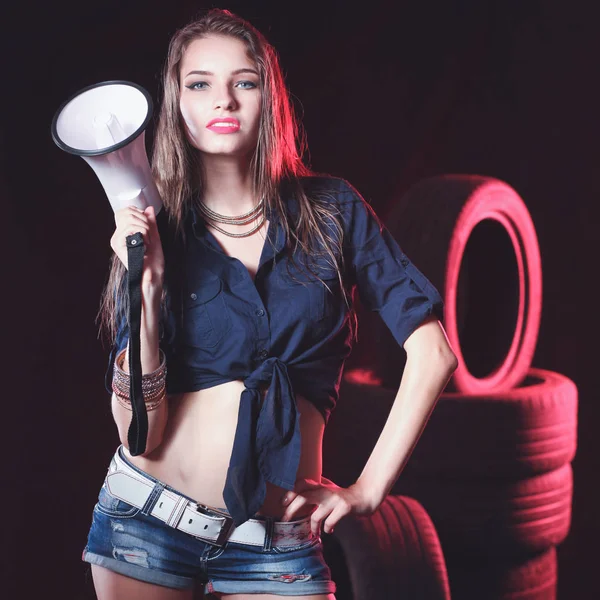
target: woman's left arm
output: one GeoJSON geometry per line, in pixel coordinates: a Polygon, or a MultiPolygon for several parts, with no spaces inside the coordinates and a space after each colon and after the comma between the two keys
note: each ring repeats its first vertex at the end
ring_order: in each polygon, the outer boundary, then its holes
{"type": "Polygon", "coordinates": [[[377,312],[407,355],[407,360],[399,389],[385,426],[357,482],[348,488],[341,488],[325,478],[318,482],[306,480],[297,482],[294,491],[285,494],[283,503],[288,505],[282,519],[288,519],[305,504],[317,505],[311,517],[313,532],[318,533],[322,525],[327,533],[344,516],[351,512],[364,515],[373,512],[388,494],[404,467],[439,397],[458,364],[439,319],[443,317],[443,301],[437,290],[413,264],[359,193],[347,182],[340,179],[337,199],[344,231],[344,249],[350,281],[355,282],[364,308],[377,312]]]}
{"type": "Polygon", "coordinates": [[[433,410],[438,399],[458,365],[458,361],[449,344],[444,330],[437,319],[431,319],[416,329],[403,346],[408,354],[400,386],[386,422],[375,447],[368,460],[357,482],[351,487],[358,492],[362,504],[373,510],[379,506],[395,483],[409,458],[433,410]]]}
{"type": "Polygon", "coordinates": [[[357,482],[347,488],[341,488],[325,478],[320,482],[307,480],[294,491],[285,495],[284,503],[289,503],[281,520],[286,520],[304,504],[315,504],[316,508],[311,517],[313,533],[318,534],[322,526],[325,533],[331,533],[338,522],[349,513],[370,514],[377,509],[397,480],[422,432],[439,397],[457,366],[458,361],[449,344],[444,329],[435,317],[424,322],[409,336],[404,345],[407,355],[407,360],[399,389],[385,425],[373,450],[357,482]]]}

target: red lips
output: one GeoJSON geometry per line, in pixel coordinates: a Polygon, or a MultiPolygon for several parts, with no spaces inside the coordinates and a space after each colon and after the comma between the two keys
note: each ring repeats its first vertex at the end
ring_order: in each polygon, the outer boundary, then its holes
{"type": "Polygon", "coordinates": [[[222,117],[224,118],[216,118],[212,120],[207,124],[207,128],[214,132],[221,133],[231,133],[239,130],[240,124],[238,120],[234,118],[222,117]],[[217,124],[227,123],[227,126],[217,124]]]}

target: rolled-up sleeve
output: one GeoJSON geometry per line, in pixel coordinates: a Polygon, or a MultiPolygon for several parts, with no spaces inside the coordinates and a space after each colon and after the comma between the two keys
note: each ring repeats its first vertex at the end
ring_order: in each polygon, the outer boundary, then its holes
{"type": "Polygon", "coordinates": [[[380,221],[371,207],[348,182],[341,180],[340,207],[344,230],[344,251],[348,267],[352,270],[361,302],[364,306],[373,311],[378,312],[398,343],[401,347],[418,326],[431,316],[436,316],[440,321],[443,317],[443,301],[436,288],[417,268],[404,253],[389,231],[380,221]]]}

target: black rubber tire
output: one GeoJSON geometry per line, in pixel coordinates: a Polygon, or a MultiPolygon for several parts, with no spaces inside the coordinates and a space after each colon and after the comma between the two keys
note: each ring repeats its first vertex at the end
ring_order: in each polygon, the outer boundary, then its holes
{"type": "Polygon", "coordinates": [[[532,368],[520,386],[510,391],[473,395],[446,393],[442,395],[406,467],[405,475],[451,478],[508,478],[527,477],[555,470],[572,461],[576,453],[578,393],[577,388],[572,380],[556,372],[532,368]]]}
{"type": "Polygon", "coordinates": [[[415,499],[399,496],[388,496],[376,512],[369,517],[349,515],[340,521],[332,535],[324,538],[326,560],[332,569],[332,576],[338,587],[336,595],[337,600],[371,600],[378,598],[405,600],[450,600],[449,586],[444,557],[436,531],[431,520],[421,505],[415,499]]]}
{"type": "Polygon", "coordinates": [[[415,498],[423,505],[434,522],[443,546],[448,552],[466,554],[473,556],[512,557],[538,553],[561,543],[566,537],[570,529],[573,485],[571,464],[550,472],[523,480],[495,480],[457,481],[438,479],[419,480],[401,476],[393,490],[394,493],[405,494],[415,498]]]}
{"type": "MultiPolygon", "coordinates": [[[[535,228],[526,206],[515,190],[505,183],[493,178],[470,175],[445,175],[426,179],[415,185],[394,204],[383,220],[404,251],[437,288],[445,301],[444,324],[451,344],[459,359],[459,366],[452,378],[449,389],[468,394],[482,394],[511,389],[524,379],[531,365],[539,331],[542,299],[542,277],[540,253],[535,228]]],[[[358,322],[366,321],[378,358],[378,374],[386,385],[398,385],[403,352],[379,319],[365,318],[362,310],[358,322]]]]}
{"type": "Polygon", "coordinates": [[[483,563],[458,557],[449,557],[448,564],[451,591],[453,600],[555,600],[557,593],[557,558],[555,546],[542,553],[525,559],[517,563],[513,561],[498,561],[483,563]]]}
{"type": "MultiPolygon", "coordinates": [[[[403,476],[431,477],[453,479],[509,478],[514,479],[549,472],[571,462],[576,453],[577,435],[577,389],[572,380],[558,373],[540,369],[530,369],[527,379],[517,388],[506,392],[471,395],[443,393],[403,472],[403,476]]],[[[397,390],[353,382],[368,381],[369,375],[357,370],[346,372],[340,387],[340,400],[325,432],[324,445],[324,467],[330,478],[349,484],[356,480],[371,452],[395,398],[397,390]]]]}

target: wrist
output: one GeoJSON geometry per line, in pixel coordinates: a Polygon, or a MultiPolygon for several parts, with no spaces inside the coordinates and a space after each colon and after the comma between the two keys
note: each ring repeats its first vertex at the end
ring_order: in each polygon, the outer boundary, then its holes
{"type": "Polygon", "coordinates": [[[367,485],[364,481],[359,478],[355,483],[350,486],[354,492],[358,494],[362,504],[368,511],[373,512],[378,508],[385,498],[385,494],[380,493],[373,485],[367,485]]]}

